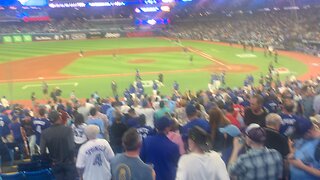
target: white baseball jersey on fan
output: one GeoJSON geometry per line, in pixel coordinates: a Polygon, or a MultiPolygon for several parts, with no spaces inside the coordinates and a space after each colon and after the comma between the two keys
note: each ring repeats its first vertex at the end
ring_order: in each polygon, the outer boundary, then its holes
{"type": "Polygon", "coordinates": [[[112,176],[111,177],[110,159],[114,157],[114,154],[109,144],[106,140],[102,139],[95,139],[93,140],[89,140],[88,142],[81,146],[78,155],[76,165],[77,168],[84,168],[83,179],[84,180],[110,180],[112,176]]]}

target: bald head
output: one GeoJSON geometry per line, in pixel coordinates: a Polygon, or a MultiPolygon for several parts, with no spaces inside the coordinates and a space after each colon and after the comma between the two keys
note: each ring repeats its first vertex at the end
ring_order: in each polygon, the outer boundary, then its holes
{"type": "Polygon", "coordinates": [[[279,131],[281,125],[282,119],[278,114],[275,113],[271,113],[267,115],[266,118],[266,126],[269,128],[279,131]]]}
{"type": "Polygon", "coordinates": [[[89,140],[94,139],[96,138],[100,131],[99,127],[95,125],[89,125],[85,127],[84,131],[86,135],[89,140]]]}

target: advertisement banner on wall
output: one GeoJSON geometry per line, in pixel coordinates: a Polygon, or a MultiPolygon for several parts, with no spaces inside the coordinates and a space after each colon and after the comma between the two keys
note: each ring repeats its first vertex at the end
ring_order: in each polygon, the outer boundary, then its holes
{"type": "Polygon", "coordinates": [[[34,41],[49,41],[54,40],[54,35],[39,34],[38,35],[34,35],[33,38],[34,41]]]}
{"type": "Polygon", "coordinates": [[[23,40],[21,36],[22,35],[14,35],[12,36],[13,42],[23,42],[23,40]]]}
{"type": "Polygon", "coordinates": [[[140,32],[127,32],[127,37],[150,37],[156,35],[151,31],[144,31],[140,32]]]}
{"type": "Polygon", "coordinates": [[[30,35],[22,35],[24,43],[25,42],[32,42],[32,36],[30,35]]]}
{"type": "Polygon", "coordinates": [[[86,34],[87,38],[90,39],[96,39],[104,37],[103,36],[103,32],[95,31],[91,31],[87,33],[86,34]]]}
{"type": "Polygon", "coordinates": [[[23,42],[23,39],[21,35],[15,35],[11,36],[13,37],[13,42],[23,42]]]}
{"type": "Polygon", "coordinates": [[[87,37],[85,33],[74,33],[70,35],[71,39],[76,40],[82,40],[87,39],[87,37]]]}
{"type": "Polygon", "coordinates": [[[12,43],[13,41],[11,36],[3,36],[2,39],[3,42],[6,43],[12,43]]]}
{"type": "Polygon", "coordinates": [[[106,32],[104,35],[105,38],[120,38],[121,36],[121,34],[119,33],[110,32],[106,32]]]}

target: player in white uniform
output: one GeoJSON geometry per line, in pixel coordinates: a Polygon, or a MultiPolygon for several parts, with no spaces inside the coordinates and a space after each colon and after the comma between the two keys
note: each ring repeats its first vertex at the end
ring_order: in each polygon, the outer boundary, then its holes
{"type": "Polygon", "coordinates": [[[104,139],[98,139],[96,138],[100,131],[98,126],[94,125],[88,125],[85,129],[85,133],[89,141],[82,145],[80,148],[77,159],[76,166],[79,172],[80,177],[83,177],[83,180],[110,180],[112,176],[111,175],[110,160],[115,156],[108,142],[104,139]]]}

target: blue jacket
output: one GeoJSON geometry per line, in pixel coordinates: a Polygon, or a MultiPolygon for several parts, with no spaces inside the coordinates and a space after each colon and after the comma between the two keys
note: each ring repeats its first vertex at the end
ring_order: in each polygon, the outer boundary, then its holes
{"type": "Polygon", "coordinates": [[[143,143],[142,148],[140,154],[141,159],[146,163],[149,164],[153,164],[155,172],[156,172],[156,179],[159,180],[174,180],[176,175],[177,166],[180,155],[178,145],[177,145],[168,139],[166,135],[162,134],[156,134],[158,135],[146,137],[143,143]]]}

